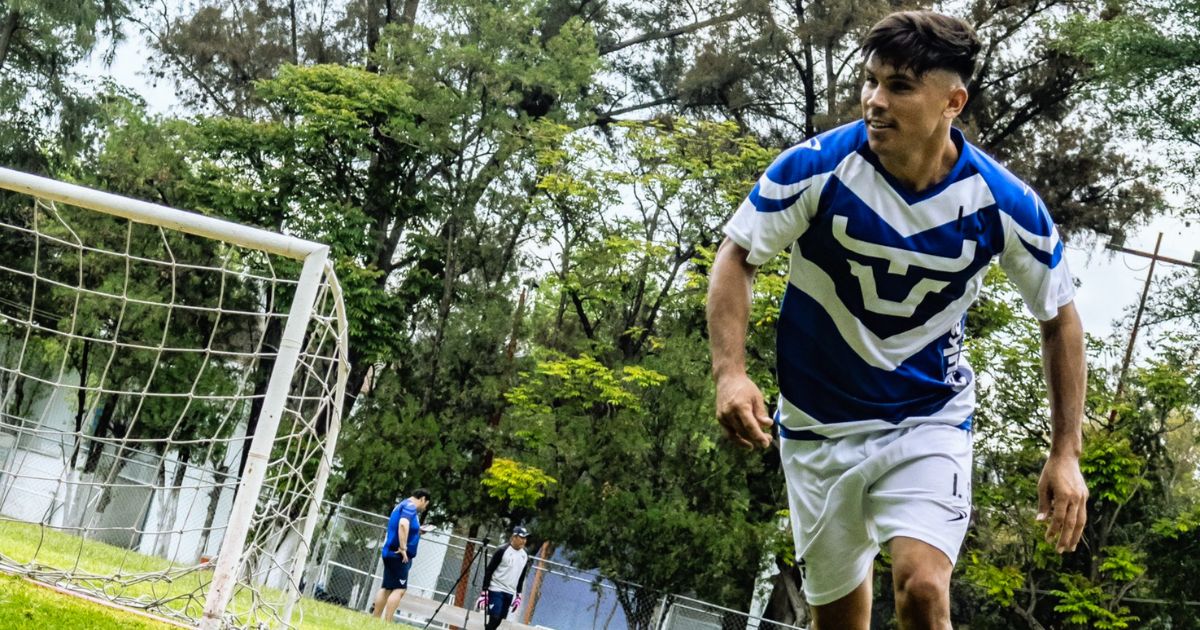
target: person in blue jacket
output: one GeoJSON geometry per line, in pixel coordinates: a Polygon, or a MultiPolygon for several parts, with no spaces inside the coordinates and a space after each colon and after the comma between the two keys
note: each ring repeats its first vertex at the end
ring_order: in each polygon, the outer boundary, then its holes
{"type": "Polygon", "coordinates": [[[391,620],[407,589],[409,573],[413,559],[416,555],[421,533],[420,515],[426,511],[430,502],[430,492],[423,488],[417,488],[410,496],[399,503],[392,511],[389,519],[384,545],[381,552],[384,569],[382,585],[376,596],[372,615],[385,620],[391,620]]]}

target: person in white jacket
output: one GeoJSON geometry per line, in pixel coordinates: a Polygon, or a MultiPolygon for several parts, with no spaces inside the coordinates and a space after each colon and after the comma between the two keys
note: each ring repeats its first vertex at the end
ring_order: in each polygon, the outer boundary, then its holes
{"type": "Polygon", "coordinates": [[[497,549],[486,567],[482,588],[483,592],[477,602],[477,608],[485,608],[485,630],[496,630],[510,611],[515,612],[521,603],[520,595],[527,570],[529,558],[525,547],[529,531],[520,525],[513,529],[510,541],[497,549]]]}

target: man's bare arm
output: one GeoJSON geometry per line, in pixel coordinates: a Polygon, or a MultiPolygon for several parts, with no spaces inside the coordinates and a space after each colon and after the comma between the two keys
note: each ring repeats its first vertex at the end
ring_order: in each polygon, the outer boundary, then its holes
{"type": "Polygon", "coordinates": [[[745,359],[745,347],[751,300],[753,281],[757,268],[747,262],[748,251],[726,238],[719,247],[711,273],[707,309],[707,316],[714,378],[716,385],[716,411],[718,419],[730,439],[741,446],[769,446],[771,421],[766,409],[762,393],[746,374],[745,359]]]}
{"type": "Polygon", "coordinates": [[[407,552],[408,536],[410,530],[411,524],[408,518],[404,517],[399,519],[398,528],[398,534],[399,550],[404,561],[408,563],[409,559],[407,552]]]}
{"type": "Polygon", "coordinates": [[[1041,323],[1043,363],[1049,396],[1052,430],[1050,451],[1039,481],[1038,520],[1049,517],[1050,521],[1046,534],[1047,541],[1054,543],[1058,552],[1073,551],[1081,538],[1087,519],[1086,507],[1088,491],[1079,467],[1079,459],[1082,452],[1082,424],[1087,372],[1081,323],[1073,302],[1061,307],[1056,318],[1041,323]]]}

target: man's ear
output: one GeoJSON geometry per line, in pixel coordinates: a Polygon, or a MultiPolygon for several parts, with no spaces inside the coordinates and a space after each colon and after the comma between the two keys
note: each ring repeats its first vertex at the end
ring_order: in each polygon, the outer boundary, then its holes
{"type": "Polygon", "coordinates": [[[951,86],[947,104],[943,112],[944,118],[951,120],[955,118],[960,114],[967,103],[969,94],[965,86],[961,82],[957,81],[951,86]]]}

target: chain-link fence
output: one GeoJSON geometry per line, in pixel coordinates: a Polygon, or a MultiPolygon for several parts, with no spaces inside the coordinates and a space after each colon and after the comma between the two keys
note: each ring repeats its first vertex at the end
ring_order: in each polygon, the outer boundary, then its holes
{"type": "MultiPolygon", "coordinates": [[[[0,501],[0,518],[44,523],[65,530],[85,516],[96,521],[88,529],[87,537],[148,555],[170,559],[199,558],[202,563],[215,553],[220,536],[208,537],[216,508],[228,509],[236,479],[224,477],[214,483],[212,472],[170,461],[163,471],[149,466],[143,453],[131,452],[120,458],[119,472],[103,502],[85,511],[77,506],[87,503],[87,495],[64,500],[52,485],[42,488],[32,473],[16,484],[0,475],[0,496],[8,495],[9,501],[0,501]],[[159,499],[150,500],[154,486],[162,484],[165,477],[180,496],[168,506],[159,499]],[[185,524],[165,529],[156,523],[168,514],[185,524]],[[201,509],[186,509],[194,495],[202,495],[201,509]]],[[[607,580],[592,571],[579,570],[544,549],[530,548],[531,564],[525,580],[521,607],[510,614],[505,627],[516,630],[524,627],[560,630],[800,630],[798,626],[763,621],[756,616],[679,595],[659,594],[630,583],[607,580]]],[[[387,516],[326,502],[301,587],[306,596],[368,613],[382,581],[381,547],[385,537],[387,516]]],[[[423,536],[410,573],[409,591],[398,615],[415,626],[424,626],[439,608],[463,616],[479,595],[485,564],[497,547],[437,529],[423,536]]],[[[54,456],[60,445],[47,445],[31,436],[0,439],[0,462],[23,457],[26,469],[36,466],[36,458],[54,456]],[[19,441],[21,452],[11,452],[19,441]]],[[[106,453],[97,466],[99,472],[115,468],[119,461],[106,453]]],[[[466,628],[482,627],[482,615],[472,610],[466,628]]],[[[454,624],[435,620],[429,627],[446,628],[454,624]]],[[[13,435],[0,430],[0,438],[13,435]]]]}
{"type": "MultiPolygon", "coordinates": [[[[504,627],[571,630],[804,630],[798,626],[766,621],[757,616],[678,595],[656,593],[633,584],[608,580],[555,559],[546,547],[529,550],[531,564],[525,580],[521,606],[509,615],[504,627]]],[[[469,628],[482,627],[481,615],[473,611],[463,618],[480,593],[485,564],[497,547],[440,530],[423,535],[409,575],[409,589],[398,613],[399,618],[419,626],[446,628],[462,622],[469,628]],[[439,611],[457,611],[457,616],[430,619],[439,611]]],[[[362,611],[369,611],[382,579],[381,551],[388,517],[340,505],[329,505],[307,572],[304,591],[312,597],[362,611]]]]}

